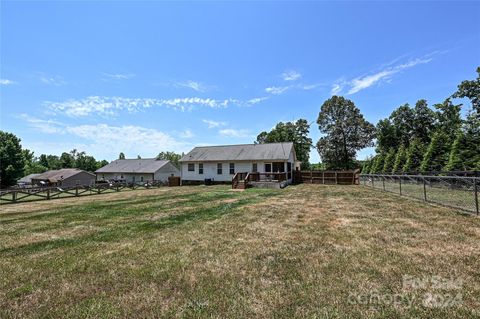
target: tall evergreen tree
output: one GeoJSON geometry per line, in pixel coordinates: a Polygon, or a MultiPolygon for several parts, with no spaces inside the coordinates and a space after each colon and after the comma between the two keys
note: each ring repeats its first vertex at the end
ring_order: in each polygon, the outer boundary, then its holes
{"type": "Polygon", "coordinates": [[[371,174],[378,174],[382,173],[384,165],[385,159],[385,153],[379,153],[381,154],[377,154],[374,159],[373,162],[371,169],[371,174]]]}
{"type": "Polygon", "coordinates": [[[396,156],[396,152],[394,148],[391,148],[388,152],[385,157],[384,165],[383,166],[382,173],[387,174],[391,174],[394,164],[396,156]]]}
{"type": "Polygon", "coordinates": [[[399,144],[399,140],[397,137],[397,132],[394,126],[389,119],[384,119],[379,121],[376,127],[376,149],[377,153],[386,152],[392,148],[397,148],[399,144]]]}
{"type": "Polygon", "coordinates": [[[393,167],[392,169],[392,173],[398,173],[402,171],[404,166],[406,162],[407,154],[407,150],[403,144],[399,147],[399,148],[397,152],[393,167]]]}
{"type": "Polygon", "coordinates": [[[125,154],[122,152],[120,152],[118,159],[122,159],[121,160],[125,159],[125,154]]]}
{"type": "Polygon", "coordinates": [[[429,143],[431,139],[431,136],[435,128],[435,124],[436,119],[435,112],[429,108],[426,100],[422,99],[416,102],[414,110],[413,129],[413,138],[418,138],[425,145],[429,143]]]}
{"type": "Polygon", "coordinates": [[[410,145],[407,150],[405,165],[403,167],[403,172],[407,173],[414,172],[415,172],[421,169],[420,168],[423,158],[424,152],[424,147],[422,143],[419,139],[414,139],[410,144],[410,145]]]}
{"type": "Polygon", "coordinates": [[[420,167],[421,171],[441,171],[444,167],[448,161],[451,147],[450,143],[445,142],[449,139],[449,135],[445,132],[441,130],[437,130],[434,134],[430,143],[427,149],[420,167]]]}

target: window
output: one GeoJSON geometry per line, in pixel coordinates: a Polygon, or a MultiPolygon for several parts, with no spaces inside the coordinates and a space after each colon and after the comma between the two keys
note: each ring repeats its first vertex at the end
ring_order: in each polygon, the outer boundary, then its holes
{"type": "Polygon", "coordinates": [[[217,163],[217,174],[220,175],[223,173],[222,170],[222,163],[217,163]]]}
{"type": "Polygon", "coordinates": [[[203,163],[199,163],[199,174],[203,174],[203,163]]]}
{"type": "Polygon", "coordinates": [[[252,172],[257,173],[255,172],[259,172],[258,171],[257,163],[253,163],[252,166],[252,172]]]}
{"type": "Polygon", "coordinates": [[[188,171],[195,171],[195,167],[194,163],[189,163],[188,166],[188,171]]]}
{"type": "Polygon", "coordinates": [[[144,179],[143,176],[141,176],[140,180],[142,183],[144,179]]]}
{"type": "Polygon", "coordinates": [[[235,165],[234,163],[230,163],[229,166],[230,174],[233,174],[231,175],[235,174],[235,165]]]}

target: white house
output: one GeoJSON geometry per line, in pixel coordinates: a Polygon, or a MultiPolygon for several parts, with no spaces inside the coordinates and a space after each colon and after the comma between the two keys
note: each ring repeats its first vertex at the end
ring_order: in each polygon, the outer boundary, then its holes
{"type": "Polygon", "coordinates": [[[287,178],[288,182],[292,182],[293,171],[301,165],[297,160],[293,143],[289,142],[283,143],[251,144],[216,146],[196,147],[181,158],[181,175],[183,184],[203,182],[206,178],[216,182],[231,182],[235,173],[250,173],[254,172],[263,173],[287,173],[287,178]]]}
{"type": "Polygon", "coordinates": [[[118,159],[95,171],[97,177],[97,181],[106,181],[111,180],[128,182],[129,183],[153,181],[158,181],[167,182],[169,176],[180,176],[180,170],[169,161],[165,160],[147,159],[118,159]]]}

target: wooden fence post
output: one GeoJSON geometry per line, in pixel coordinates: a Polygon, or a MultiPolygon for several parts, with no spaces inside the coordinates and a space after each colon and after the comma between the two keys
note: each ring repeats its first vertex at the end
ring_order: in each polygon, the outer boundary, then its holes
{"type": "Polygon", "coordinates": [[[382,174],[383,191],[384,190],[385,191],[386,190],[385,183],[385,178],[382,174]]]}
{"type": "Polygon", "coordinates": [[[16,200],[17,195],[16,197],[16,192],[14,192],[16,191],[12,192],[12,201],[15,203],[17,199],[16,200]]]}
{"type": "Polygon", "coordinates": [[[46,197],[48,201],[50,198],[50,189],[47,189],[47,197],[46,197]]]}
{"type": "Polygon", "coordinates": [[[313,184],[313,172],[311,168],[310,173],[311,184],[313,184]]]}
{"type": "Polygon", "coordinates": [[[476,177],[474,177],[474,192],[475,202],[476,210],[476,214],[479,215],[479,207],[478,190],[478,182],[476,177]]]}
{"type": "Polygon", "coordinates": [[[402,180],[400,176],[399,179],[399,194],[402,195],[402,180]]]}
{"type": "Polygon", "coordinates": [[[336,170],[335,172],[335,183],[337,186],[338,182],[338,174],[336,170]]]}
{"type": "Polygon", "coordinates": [[[79,196],[78,191],[78,186],[77,184],[75,191],[75,196],[78,197],[79,196]]]}
{"type": "Polygon", "coordinates": [[[424,197],[424,201],[427,201],[426,184],[425,178],[423,178],[423,179],[423,183],[424,197]]]}

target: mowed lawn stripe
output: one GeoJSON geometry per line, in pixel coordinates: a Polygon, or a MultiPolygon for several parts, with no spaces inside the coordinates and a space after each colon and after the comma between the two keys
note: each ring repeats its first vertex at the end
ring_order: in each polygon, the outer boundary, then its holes
{"type": "Polygon", "coordinates": [[[478,318],[480,289],[475,278],[479,278],[480,223],[478,218],[459,214],[453,210],[429,205],[359,186],[297,185],[281,190],[250,189],[244,192],[233,192],[227,186],[189,187],[131,192],[123,198],[115,194],[94,196],[91,202],[51,202],[41,211],[30,204],[20,204],[14,214],[0,214],[0,276],[0,317],[130,318],[135,317],[259,318],[350,317],[392,318],[423,317],[478,318]],[[405,290],[402,286],[403,275],[427,277],[463,278],[462,303],[451,307],[426,307],[422,305],[424,290],[405,290]],[[368,304],[352,303],[352,296],[368,296],[373,295],[399,295],[416,299],[413,308],[404,297],[397,305],[385,303],[368,304]]]}

